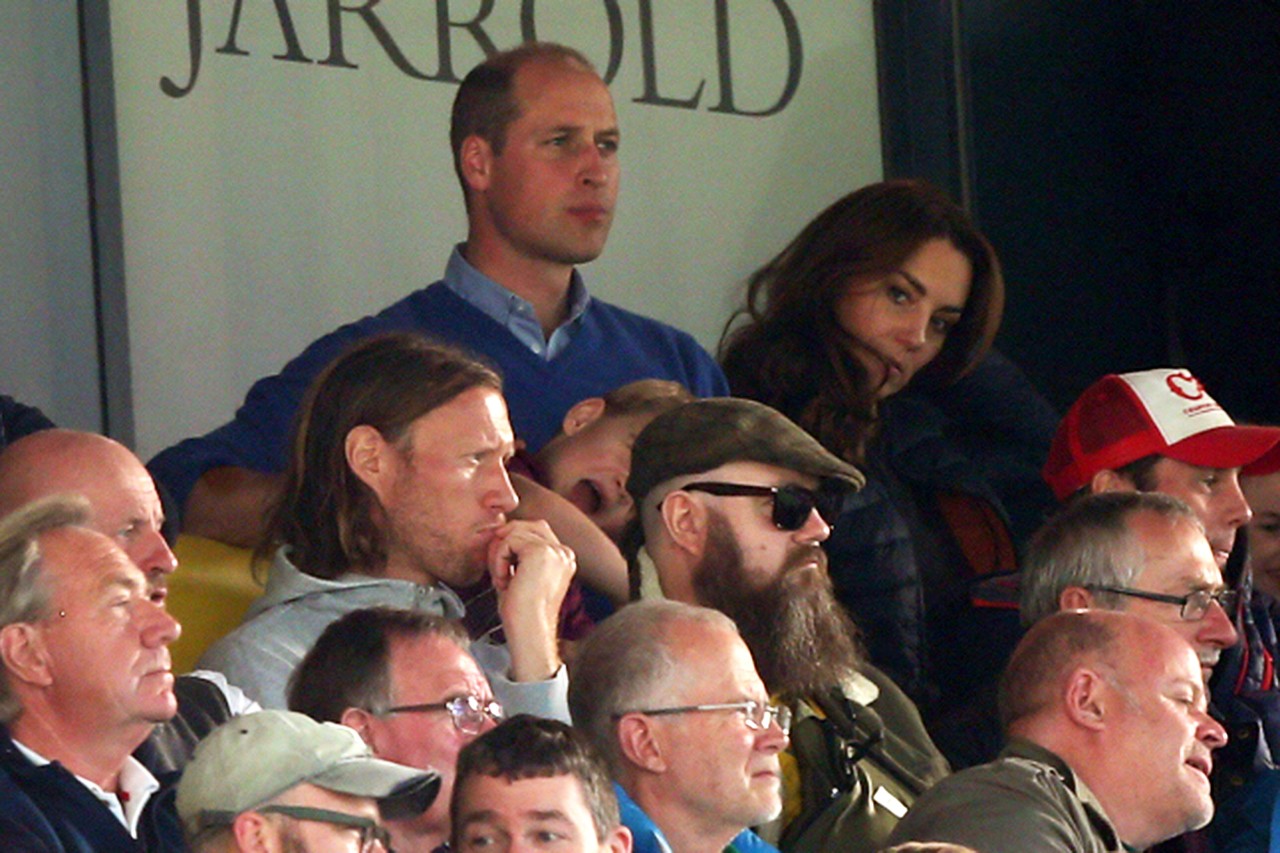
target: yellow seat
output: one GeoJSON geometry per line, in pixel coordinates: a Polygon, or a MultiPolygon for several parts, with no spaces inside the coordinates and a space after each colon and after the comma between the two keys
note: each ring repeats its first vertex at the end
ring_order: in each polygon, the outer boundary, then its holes
{"type": "Polygon", "coordinates": [[[263,588],[253,577],[251,569],[251,551],[197,536],[181,534],[174,549],[180,567],[169,579],[168,609],[183,627],[181,638],[170,647],[175,674],[190,671],[204,651],[215,641],[239,625],[251,603],[263,592],[263,588]]]}

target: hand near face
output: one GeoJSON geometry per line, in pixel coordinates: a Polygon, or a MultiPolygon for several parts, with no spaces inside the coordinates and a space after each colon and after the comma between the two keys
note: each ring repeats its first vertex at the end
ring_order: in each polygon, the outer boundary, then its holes
{"type": "Polygon", "coordinates": [[[489,549],[489,570],[498,600],[498,608],[512,660],[510,677],[515,681],[538,681],[552,677],[562,664],[557,650],[557,627],[560,608],[576,569],[576,560],[573,551],[559,541],[545,521],[510,521],[499,527],[489,549]]]}

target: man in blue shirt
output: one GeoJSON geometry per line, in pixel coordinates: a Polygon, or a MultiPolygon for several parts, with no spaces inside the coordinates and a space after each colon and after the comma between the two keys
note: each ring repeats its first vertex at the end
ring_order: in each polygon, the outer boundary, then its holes
{"type": "Polygon", "coordinates": [[[200,438],[185,440],[152,459],[151,469],[185,511],[185,530],[236,544],[255,544],[262,530],[263,507],[276,494],[292,416],[312,376],[350,344],[378,332],[412,329],[466,348],[501,368],[514,428],[534,451],[557,431],[565,412],[575,403],[644,377],[678,381],[700,396],[727,394],[727,386],[717,365],[688,334],[590,297],[575,266],[595,259],[603,251],[617,201],[619,132],[610,92],[588,61],[577,52],[555,44],[529,44],[490,58],[464,79],[453,106],[451,142],[468,212],[468,239],[452,253],[443,279],[372,316],[343,327],[313,343],[277,375],[256,382],[233,421],[200,438]]]}
{"type": "Polygon", "coordinates": [[[617,785],[623,820],[634,836],[636,853],[668,853],[672,851],[773,850],[747,828],[774,820],[782,810],[780,752],[788,745],[789,709],[772,705],[748,649],[732,620],[719,611],[671,601],[646,601],[628,605],[603,622],[581,644],[570,684],[570,708],[575,725],[584,730],[608,762],[617,785]]]}

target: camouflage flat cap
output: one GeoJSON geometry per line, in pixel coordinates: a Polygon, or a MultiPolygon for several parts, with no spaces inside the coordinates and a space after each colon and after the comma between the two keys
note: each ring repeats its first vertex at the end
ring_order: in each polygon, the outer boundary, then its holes
{"type": "Polygon", "coordinates": [[[840,482],[855,492],[865,484],[865,477],[857,468],[832,454],[804,430],[773,408],[754,401],[737,398],[710,398],[687,403],[656,418],[640,433],[633,448],[631,471],[626,487],[638,506],[654,487],[675,477],[708,471],[730,462],[749,461],[773,465],[824,480],[840,482]]]}

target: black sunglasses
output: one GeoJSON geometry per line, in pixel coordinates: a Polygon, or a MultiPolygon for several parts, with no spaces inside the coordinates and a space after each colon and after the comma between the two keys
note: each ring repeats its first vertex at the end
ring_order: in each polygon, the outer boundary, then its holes
{"type": "Polygon", "coordinates": [[[718,482],[694,482],[681,487],[687,491],[697,491],[719,496],[737,496],[768,497],[772,499],[772,521],[777,528],[786,531],[795,531],[804,527],[815,508],[826,523],[833,528],[843,505],[844,489],[825,484],[817,490],[810,489],[795,485],[785,485],[776,487],[718,482]]]}

